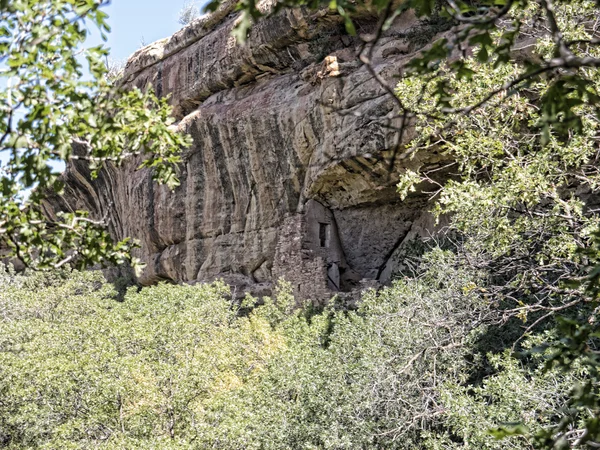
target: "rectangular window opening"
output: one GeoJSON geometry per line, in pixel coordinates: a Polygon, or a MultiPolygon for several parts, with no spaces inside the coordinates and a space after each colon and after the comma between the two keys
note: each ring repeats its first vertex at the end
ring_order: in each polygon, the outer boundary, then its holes
{"type": "Polygon", "coordinates": [[[320,247],[325,248],[329,247],[330,233],[330,224],[323,223],[319,223],[319,235],[320,247]]]}

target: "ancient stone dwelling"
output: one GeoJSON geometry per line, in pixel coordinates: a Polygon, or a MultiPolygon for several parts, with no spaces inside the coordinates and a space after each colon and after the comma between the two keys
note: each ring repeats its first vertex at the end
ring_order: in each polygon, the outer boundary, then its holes
{"type": "MultiPolygon", "coordinates": [[[[169,96],[178,129],[193,136],[194,145],[184,151],[180,174],[181,185],[173,192],[152,182],[149,171],[136,169],[140,161],[130,161],[122,167],[107,166],[94,181],[82,163],[71,163],[64,174],[67,187],[63,196],[49,200],[46,211],[84,209],[99,217],[109,217],[111,234],[117,239],[130,236],[140,241],[139,257],[148,264],[139,280],[143,285],[162,280],[193,282],[223,278],[241,291],[268,292],[279,277],[289,280],[302,298],[323,298],[339,291],[348,291],[372,282],[387,284],[399,267],[405,244],[415,237],[425,237],[434,225],[426,210],[426,196],[417,194],[401,203],[395,188],[397,175],[407,168],[444,166],[443,157],[432,150],[408,160],[398,160],[390,171],[389,156],[399,143],[392,127],[399,124],[394,102],[357,59],[360,40],[347,34],[340,16],[328,11],[289,10],[261,21],[252,28],[246,46],[238,45],[230,34],[237,18],[232,1],[210,16],[199,19],[167,39],[152,44],[135,53],[128,62],[123,80],[124,86],[153,87],[160,96],[169,96]]],[[[391,82],[408,59],[441,32],[435,24],[421,22],[410,12],[404,13],[378,43],[372,63],[380,75],[391,82]]],[[[375,19],[366,12],[357,20],[364,34],[373,28],[375,19]]],[[[405,139],[415,135],[410,130],[405,139]]]]}
{"type": "Polygon", "coordinates": [[[281,277],[292,283],[295,290],[307,298],[325,298],[332,292],[338,292],[344,290],[350,290],[360,278],[346,263],[334,216],[331,211],[318,202],[310,199],[305,206],[305,212],[291,215],[285,219],[281,227],[273,264],[273,278],[277,279],[281,277]]]}

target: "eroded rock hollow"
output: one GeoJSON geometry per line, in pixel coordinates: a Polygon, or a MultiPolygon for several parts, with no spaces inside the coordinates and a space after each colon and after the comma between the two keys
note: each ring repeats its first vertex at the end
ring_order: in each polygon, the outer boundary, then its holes
{"type": "MultiPolygon", "coordinates": [[[[444,158],[433,151],[399,162],[390,170],[387,156],[396,148],[398,136],[393,127],[398,121],[394,102],[357,59],[361,41],[346,34],[341,18],[333,13],[293,9],[261,21],[252,28],[245,46],[238,45],[230,33],[237,18],[230,3],[211,16],[199,19],[169,38],[139,50],[129,59],[124,76],[125,83],[143,88],[152,85],[159,96],[169,96],[180,129],[194,138],[194,145],[183,154],[180,177],[182,183],[174,192],[153,183],[148,170],[136,170],[138,162],[132,161],[120,167],[108,166],[92,181],[83,163],[71,163],[64,174],[67,186],[63,195],[48,202],[49,214],[57,210],[88,209],[95,217],[108,217],[110,230],[116,240],[129,236],[140,240],[138,255],[147,265],[139,281],[145,285],[164,279],[180,282],[205,281],[222,278],[241,289],[267,290],[279,276],[288,279],[302,298],[322,298],[334,292],[352,290],[370,280],[387,284],[401,262],[401,247],[411,238],[424,236],[434,228],[422,196],[416,195],[401,203],[395,188],[398,173],[408,167],[441,166],[444,158]]],[[[439,25],[418,21],[410,11],[398,18],[376,47],[372,65],[391,84],[405,62],[439,33],[439,25]]],[[[372,31],[376,19],[365,13],[358,21],[360,33],[372,31]]],[[[409,130],[404,139],[415,137],[409,130]]]]}

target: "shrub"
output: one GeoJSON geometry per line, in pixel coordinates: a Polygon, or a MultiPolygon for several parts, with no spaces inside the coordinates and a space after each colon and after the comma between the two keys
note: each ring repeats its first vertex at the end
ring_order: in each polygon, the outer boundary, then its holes
{"type": "Polygon", "coordinates": [[[200,10],[195,1],[189,1],[184,4],[183,8],[179,12],[178,19],[178,23],[184,26],[189,24],[196,19],[200,17],[200,10]]]}
{"type": "Polygon", "coordinates": [[[486,277],[466,269],[459,256],[449,251],[433,250],[424,259],[419,277],[397,281],[391,288],[367,292],[358,311],[328,310],[310,315],[305,309],[291,310],[295,302],[284,282],[274,299],[265,298],[259,307],[251,297],[243,304],[245,316],[226,299],[227,288],[221,284],[186,286],[160,285],[140,290],[130,288],[120,303],[113,288],[96,271],[19,275],[4,270],[0,277],[0,440],[5,448],[141,448],[303,449],[450,448],[468,443],[481,448],[526,448],[521,437],[510,437],[498,444],[487,429],[523,419],[542,424],[557,416],[559,404],[576,376],[541,373],[539,360],[527,366],[506,351],[489,355],[490,363],[485,362],[490,327],[484,324],[494,305],[478,288],[486,277]],[[474,389],[473,377],[488,367],[495,372],[474,389]]]}
{"type": "Polygon", "coordinates": [[[223,296],[227,289],[221,284],[194,286],[173,286],[161,285],[138,292],[133,287],[128,291],[124,302],[116,302],[113,288],[103,280],[100,273],[72,273],[20,276],[5,274],[1,277],[0,308],[0,429],[7,448],[88,448],[92,445],[107,445],[112,448],[130,448],[133,441],[140,448],[166,448],[163,442],[169,442],[169,448],[184,448],[196,438],[197,424],[211,400],[234,388],[257,371],[277,348],[278,342],[265,322],[257,319],[234,319],[235,313],[223,296]]]}

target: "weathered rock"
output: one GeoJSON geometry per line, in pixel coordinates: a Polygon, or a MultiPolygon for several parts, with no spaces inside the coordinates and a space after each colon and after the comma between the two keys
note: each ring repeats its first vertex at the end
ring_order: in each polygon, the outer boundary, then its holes
{"type": "MultiPolygon", "coordinates": [[[[151,84],[159,95],[170,97],[180,129],[193,136],[194,145],[185,152],[180,177],[182,185],[172,192],[153,183],[148,170],[134,170],[139,162],[131,161],[120,168],[107,166],[93,182],[83,163],[71,162],[65,174],[67,187],[62,198],[53,198],[47,203],[48,213],[60,209],[87,209],[96,217],[108,217],[110,230],[115,239],[131,236],[142,242],[138,256],[148,264],[139,282],[149,284],[161,279],[192,283],[227,276],[233,284],[265,286],[281,275],[291,281],[301,296],[321,298],[337,290],[348,290],[360,285],[360,279],[390,279],[391,258],[427,206],[419,196],[400,203],[394,187],[398,172],[408,168],[439,164],[444,158],[433,151],[395,164],[390,173],[386,156],[397,147],[397,134],[390,128],[398,124],[394,101],[357,61],[358,40],[345,34],[341,18],[328,12],[287,11],[259,22],[250,33],[246,46],[237,45],[230,33],[237,19],[230,3],[215,15],[195,22],[170,38],[141,49],[129,60],[123,82],[143,88],[151,84]]],[[[381,40],[375,52],[374,67],[390,83],[407,60],[438,31],[407,13],[401,16],[381,40]]],[[[366,33],[375,21],[366,14],[360,22],[366,33]]],[[[415,136],[409,129],[405,140],[415,136]]]]}

